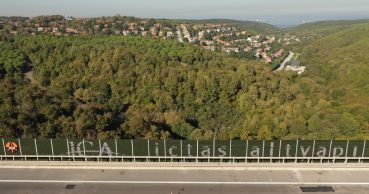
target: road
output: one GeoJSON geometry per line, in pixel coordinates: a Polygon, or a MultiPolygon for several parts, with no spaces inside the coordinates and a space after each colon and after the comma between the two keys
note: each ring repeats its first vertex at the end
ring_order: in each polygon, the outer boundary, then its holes
{"type": "Polygon", "coordinates": [[[283,70],[288,62],[291,61],[295,54],[296,53],[294,53],[290,51],[289,54],[281,64],[280,67],[275,71],[279,71],[283,70]]]}
{"type": "Polygon", "coordinates": [[[28,194],[51,193],[55,194],[64,193],[99,193],[154,194],[219,194],[224,193],[231,194],[235,193],[270,194],[283,194],[302,193],[301,186],[309,187],[322,186],[331,186],[335,193],[345,193],[365,194],[369,193],[369,169],[322,170],[302,170],[294,169],[276,170],[270,169],[256,170],[215,170],[183,169],[179,170],[171,169],[163,170],[155,169],[112,169],[108,170],[100,169],[48,169],[40,168],[36,169],[32,168],[2,168],[0,171],[0,193],[30,193],[28,194]]]}

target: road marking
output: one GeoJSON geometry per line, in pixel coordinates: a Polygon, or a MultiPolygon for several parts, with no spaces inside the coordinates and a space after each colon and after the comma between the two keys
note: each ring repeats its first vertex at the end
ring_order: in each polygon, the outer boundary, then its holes
{"type": "Polygon", "coordinates": [[[77,180],[0,180],[0,183],[75,183],[98,184],[192,184],[201,185],[199,184],[206,185],[261,185],[368,185],[369,187],[369,182],[218,182],[220,181],[215,182],[205,181],[201,182],[191,181],[99,181],[77,180]]]}

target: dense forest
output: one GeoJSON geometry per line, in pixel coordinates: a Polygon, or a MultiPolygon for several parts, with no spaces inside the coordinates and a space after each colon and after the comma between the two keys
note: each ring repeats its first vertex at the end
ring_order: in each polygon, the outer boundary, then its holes
{"type": "Polygon", "coordinates": [[[304,47],[302,51],[302,62],[310,69],[301,79],[303,82],[307,80],[310,85],[320,86],[324,88],[325,94],[330,100],[330,103],[335,107],[337,123],[342,126],[347,125],[341,130],[355,129],[359,129],[364,122],[363,128],[366,133],[369,129],[369,57],[368,53],[369,47],[369,23],[363,24],[356,24],[344,30],[337,31],[321,38],[304,47]]]}
{"type": "Polygon", "coordinates": [[[285,32],[293,33],[297,34],[301,36],[311,36],[314,38],[320,38],[323,36],[329,35],[338,32],[342,30],[348,29],[355,26],[359,24],[367,24],[369,21],[368,19],[362,19],[360,20],[338,20],[324,21],[310,22],[300,25],[284,29],[285,32]]]}
{"type": "Polygon", "coordinates": [[[369,138],[368,114],[362,106],[349,109],[338,103],[331,94],[341,95],[344,90],[327,92],[327,85],[319,80],[307,76],[299,77],[294,73],[275,73],[269,68],[258,62],[235,59],[230,56],[205,50],[199,47],[173,41],[136,37],[106,36],[63,37],[47,36],[13,36],[0,33],[0,136],[16,137],[81,138],[96,138],[191,139],[354,139],[369,138]]]}

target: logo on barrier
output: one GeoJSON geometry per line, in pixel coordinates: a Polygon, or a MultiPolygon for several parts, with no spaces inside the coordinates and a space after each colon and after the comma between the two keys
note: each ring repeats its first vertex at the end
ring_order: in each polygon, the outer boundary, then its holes
{"type": "Polygon", "coordinates": [[[18,151],[18,147],[17,143],[13,142],[7,142],[5,146],[6,150],[10,153],[13,154],[17,152],[18,151]]]}
{"type": "Polygon", "coordinates": [[[90,141],[82,141],[76,144],[75,143],[74,141],[69,141],[70,149],[72,155],[77,155],[82,156],[86,153],[93,154],[105,154],[109,156],[114,156],[112,155],[116,153],[114,152],[112,152],[109,146],[106,142],[103,142],[100,149],[99,148],[95,148],[94,150],[94,143],[90,141]]]}

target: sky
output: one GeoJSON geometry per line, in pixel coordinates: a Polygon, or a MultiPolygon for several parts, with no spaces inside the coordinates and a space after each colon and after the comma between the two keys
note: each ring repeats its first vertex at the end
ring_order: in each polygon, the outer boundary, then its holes
{"type": "Polygon", "coordinates": [[[280,26],[296,25],[306,21],[330,20],[341,19],[358,19],[369,18],[369,0],[180,0],[182,1],[174,0],[0,0],[0,16],[27,16],[48,15],[55,14],[67,16],[82,17],[91,17],[120,15],[150,18],[185,19],[207,19],[214,18],[246,20],[256,21],[257,20],[280,26]]]}

